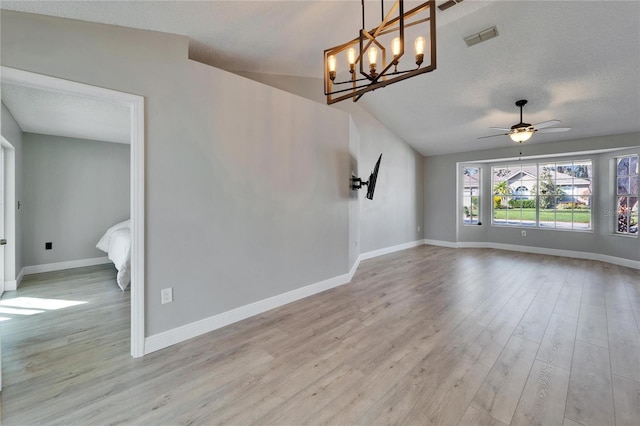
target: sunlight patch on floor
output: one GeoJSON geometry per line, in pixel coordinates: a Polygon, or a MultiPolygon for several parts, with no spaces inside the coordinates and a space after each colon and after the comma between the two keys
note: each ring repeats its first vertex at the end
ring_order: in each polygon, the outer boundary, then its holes
{"type": "Polygon", "coordinates": [[[46,312],[41,310],[25,309],[20,309],[8,308],[0,306],[0,313],[5,314],[29,315],[32,315],[41,313],[46,312]]]}
{"type": "Polygon", "coordinates": [[[18,297],[16,298],[0,301],[0,306],[7,306],[21,308],[26,308],[50,310],[55,310],[87,303],[89,302],[55,299],[51,299],[28,297],[18,297]]]}
{"type": "MultiPolygon", "coordinates": [[[[43,313],[47,311],[56,310],[88,303],[84,301],[78,301],[57,299],[53,299],[29,297],[19,297],[0,301],[0,313],[4,314],[19,315],[31,315],[43,313]]],[[[2,317],[1,316],[0,321],[5,321],[12,318],[2,317]]]]}

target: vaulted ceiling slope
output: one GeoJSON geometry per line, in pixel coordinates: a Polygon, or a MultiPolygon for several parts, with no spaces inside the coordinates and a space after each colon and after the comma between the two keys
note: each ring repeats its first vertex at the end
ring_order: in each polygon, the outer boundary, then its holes
{"type": "MultiPolygon", "coordinates": [[[[365,95],[358,103],[425,156],[502,147],[512,143],[506,136],[479,140],[478,137],[493,134],[489,126],[509,127],[519,121],[515,100],[526,99],[525,122],[534,123],[557,118],[573,130],[565,133],[536,134],[529,143],[543,143],[640,131],[640,1],[488,1],[466,0],[445,11],[438,11],[438,68],[434,71],[365,95]],[[468,48],[462,38],[497,25],[498,37],[468,48]]],[[[355,37],[360,25],[360,1],[340,1],[307,0],[302,1],[130,1],[126,2],[78,1],[2,1],[2,8],[6,9],[187,35],[191,38],[190,57],[226,70],[322,78],[322,50],[355,37]]],[[[368,10],[379,8],[379,2],[366,0],[368,10]]]]}

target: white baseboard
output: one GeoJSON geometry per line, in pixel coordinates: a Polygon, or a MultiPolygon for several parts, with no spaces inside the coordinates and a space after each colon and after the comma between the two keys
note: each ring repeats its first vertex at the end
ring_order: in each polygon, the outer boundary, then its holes
{"type": "Polygon", "coordinates": [[[350,270],[348,274],[348,281],[350,282],[355,274],[358,268],[361,261],[361,257],[359,256],[354,263],[350,270]]]}
{"type": "Polygon", "coordinates": [[[460,242],[453,248],[489,248],[491,243],[481,242],[460,242]]]}
{"type": "Polygon", "coordinates": [[[37,273],[56,271],[75,268],[104,264],[112,262],[105,256],[103,257],[91,258],[72,261],[59,262],[55,263],[37,265],[27,266],[23,269],[25,275],[37,273]]]}
{"type": "Polygon", "coordinates": [[[424,240],[411,242],[360,254],[348,273],[278,295],[240,307],[176,328],[150,336],[145,338],[144,349],[145,355],[198,336],[267,311],[341,285],[348,284],[352,279],[362,260],[368,259],[425,244],[424,240]]]}
{"type": "Polygon", "coordinates": [[[458,243],[454,242],[444,241],[439,240],[425,239],[425,244],[430,245],[445,247],[452,248],[458,248],[458,243]]]}
{"type": "Polygon", "coordinates": [[[417,240],[415,241],[401,244],[381,249],[375,250],[360,254],[358,261],[369,259],[380,256],[415,247],[425,244],[425,240],[417,240]]]}
{"type": "Polygon", "coordinates": [[[610,256],[601,254],[596,256],[598,256],[596,260],[613,264],[634,269],[640,269],[640,261],[635,261],[627,259],[610,256]]]}
{"type": "Polygon", "coordinates": [[[447,241],[431,240],[426,240],[426,244],[451,248],[488,248],[511,251],[524,252],[530,253],[565,257],[589,260],[595,260],[635,269],[640,269],[640,261],[636,261],[602,254],[587,252],[547,248],[530,246],[526,246],[486,242],[462,242],[456,243],[447,241]]]}
{"type": "Polygon", "coordinates": [[[330,289],[348,283],[350,279],[350,274],[345,274],[300,288],[227,311],[192,323],[150,336],[145,338],[144,349],[145,355],[192,338],[207,333],[225,326],[259,314],[281,306],[330,289]]]}
{"type": "Polygon", "coordinates": [[[16,280],[6,281],[5,282],[5,291],[16,291],[20,284],[25,274],[25,268],[22,268],[22,269],[16,278],[16,280]]]}

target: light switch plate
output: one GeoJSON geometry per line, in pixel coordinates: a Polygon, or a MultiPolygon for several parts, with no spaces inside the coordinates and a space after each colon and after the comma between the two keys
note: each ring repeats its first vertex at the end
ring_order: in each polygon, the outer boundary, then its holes
{"type": "Polygon", "coordinates": [[[166,288],[161,290],[161,303],[164,304],[169,303],[173,301],[172,288],[166,288]]]}

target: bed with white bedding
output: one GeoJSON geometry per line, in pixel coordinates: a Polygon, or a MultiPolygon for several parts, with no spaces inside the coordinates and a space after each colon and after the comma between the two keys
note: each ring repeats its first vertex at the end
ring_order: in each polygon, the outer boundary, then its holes
{"type": "Polygon", "coordinates": [[[116,280],[120,288],[124,291],[129,287],[130,281],[131,255],[131,222],[130,219],[119,223],[109,228],[95,246],[108,254],[108,258],[113,262],[118,271],[116,280]]]}

